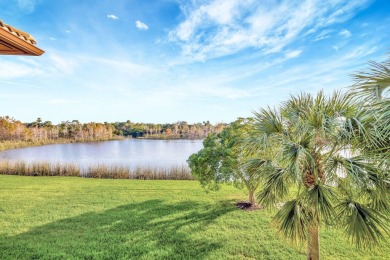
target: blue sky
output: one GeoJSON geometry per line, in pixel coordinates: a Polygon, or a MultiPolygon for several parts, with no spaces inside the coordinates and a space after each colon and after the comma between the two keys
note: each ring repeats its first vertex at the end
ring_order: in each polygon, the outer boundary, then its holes
{"type": "Polygon", "coordinates": [[[74,0],[0,0],[0,20],[31,34],[46,53],[39,57],[15,56],[0,56],[0,115],[8,115],[25,122],[32,122],[38,117],[57,123],[61,121],[77,119],[83,122],[125,121],[162,123],[179,121],[198,122],[208,120],[214,123],[232,121],[238,117],[252,116],[252,111],[261,107],[277,105],[291,95],[304,91],[314,93],[322,89],[329,93],[336,89],[344,88],[352,84],[350,74],[365,69],[368,60],[383,61],[390,51],[390,1],[386,0],[306,0],[298,1],[256,0],[74,0]]]}

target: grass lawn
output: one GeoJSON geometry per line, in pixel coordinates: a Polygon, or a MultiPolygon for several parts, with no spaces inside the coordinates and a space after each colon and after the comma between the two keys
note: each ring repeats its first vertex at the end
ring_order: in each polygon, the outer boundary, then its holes
{"type": "MultiPolygon", "coordinates": [[[[220,191],[206,194],[196,181],[153,181],[131,180],[91,179],[72,177],[29,177],[0,175],[0,259],[54,259],[58,258],[107,259],[305,259],[305,248],[293,247],[279,235],[270,223],[273,214],[264,210],[256,211],[243,211],[235,208],[234,203],[239,200],[246,200],[246,195],[241,191],[229,186],[225,187],[220,191]]],[[[386,244],[379,250],[368,252],[359,251],[336,230],[321,230],[321,259],[389,259],[390,251],[390,244],[386,244]]]]}

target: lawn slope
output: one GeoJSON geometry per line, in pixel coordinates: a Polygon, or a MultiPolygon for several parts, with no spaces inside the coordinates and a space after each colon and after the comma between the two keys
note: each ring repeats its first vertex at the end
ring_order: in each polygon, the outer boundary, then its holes
{"type": "MultiPolygon", "coordinates": [[[[276,233],[275,229],[269,223],[273,214],[266,211],[243,211],[235,208],[234,202],[246,199],[246,194],[231,187],[224,187],[220,192],[205,193],[196,181],[156,181],[91,179],[67,177],[29,177],[0,175],[0,259],[42,259],[65,258],[114,259],[305,259],[305,249],[294,248],[276,233]]],[[[321,252],[323,259],[385,259],[390,253],[388,245],[379,250],[365,253],[358,250],[335,230],[324,230],[321,234],[321,252]]]]}

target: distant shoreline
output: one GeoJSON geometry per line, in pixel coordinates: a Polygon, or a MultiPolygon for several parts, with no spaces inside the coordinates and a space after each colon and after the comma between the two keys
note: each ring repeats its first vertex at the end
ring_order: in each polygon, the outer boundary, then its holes
{"type": "Polygon", "coordinates": [[[78,143],[99,142],[106,141],[121,140],[125,139],[124,137],[120,136],[116,137],[115,137],[104,139],[91,140],[89,139],[70,139],[66,138],[56,139],[39,140],[31,141],[33,140],[25,141],[11,141],[13,140],[0,141],[0,151],[28,147],[41,146],[46,145],[59,144],[78,143]]]}
{"type": "Polygon", "coordinates": [[[125,137],[126,138],[132,139],[155,140],[203,140],[206,138],[193,138],[181,137],[183,138],[177,137],[168,138],[154,137],[125,137]]]}
{"type": "Polygon", "coordinates": [[[203,140],[203,138],[167,138],[147,137],[115,136],[115,137],[104,139],[90,140],[92,139],[71,139],[65,138],[49,140],[25,141],[14,141],[10,140],[0,141],[0,151],[29,147],[41,146],[48,145],[58,144],[81,143],[99,142],[119,140],[132,139],[137,140],[135,139],[146,140],[192,140],[194,141],[199,140],[203,140]]]}

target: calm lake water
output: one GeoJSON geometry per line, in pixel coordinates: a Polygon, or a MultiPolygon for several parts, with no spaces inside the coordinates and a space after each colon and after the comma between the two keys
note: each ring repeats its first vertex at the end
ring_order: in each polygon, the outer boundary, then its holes
{"type": "Polygon", "coordinates": [[[134,139],[121,140],[100,142],[86,143],[58,144],[14,149],[0,152],[0,159],[30,162],[35,161],[77,163],[80,167],[84,169],[91,165],[104,164],[108,166],[115,165],[126,166],[132,168],[139,167],[149,167],[169,168],[175,166],[187,165],[186,161],[190,155],[202,149],[202,140],[156,140],[134,139]]]}

